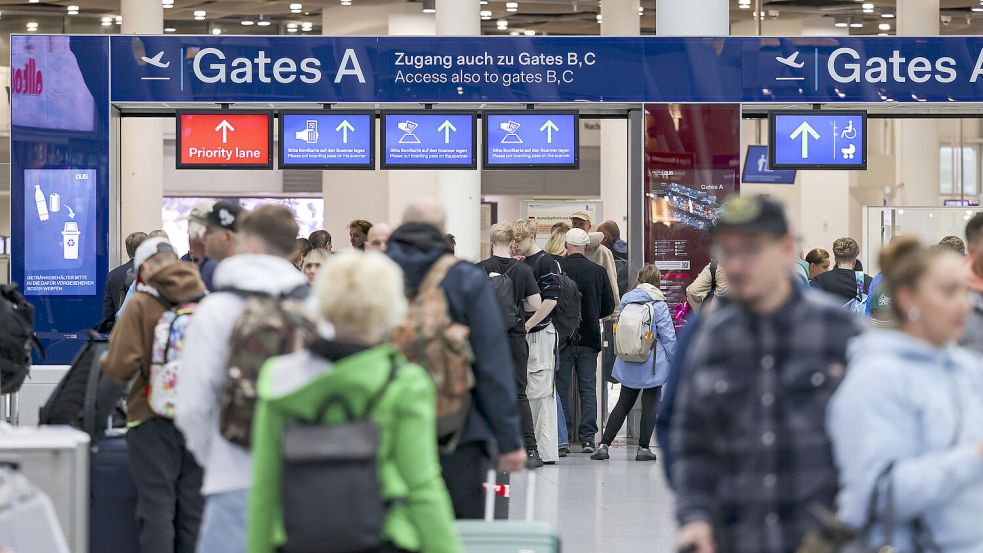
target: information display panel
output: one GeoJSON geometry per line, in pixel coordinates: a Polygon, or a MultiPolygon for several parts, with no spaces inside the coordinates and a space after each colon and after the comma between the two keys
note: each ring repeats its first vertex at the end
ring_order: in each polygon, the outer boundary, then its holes
{"type": "Polygon", "coordinates": [[[269,112],[245,111],[186,111],[177,113],[176,144],[177,149],[176,164],[177,169],[273,169],[272,153],[273,115],[269,112]]]}
{"type": "Polygon", "coordinates": [[[380,165],[382,169],[473,169],[477,167],[476,158],[477,144],[475,112],[425,111],[395,111],[382,113],[380,149],[380,165]]]}
{"type": "Polygon", "coordinates": [[[507,112],[489,111],[484,113],[483,127],[484,131],[484,144],[483,167],[487,169],[579,169],[579,116],[577,111],[515,111],[507,112]]]}
{"type": "Polygon", "coordinates": [[[742,182],[756,184],[794,184],[797,173],[795,170],[781,170],[771,169],[768,153],[768,145],[749,145],[747,151],[742,176],[742,182]]]}
{"type": "Polygon", "coordinates": [[[279,169],[375,169],[375,126],[374,113],[369,111],[353,112],[287,112],[280,113],[279,125],[278,164],[279,169]]]}
{"type": "Polygon", "coordinates": [[[867,143],[866,112],[862,111],[774,111],[769,113],[769,156],[771,169],[818,169],[865,170],[867,166],[867,143]]]}

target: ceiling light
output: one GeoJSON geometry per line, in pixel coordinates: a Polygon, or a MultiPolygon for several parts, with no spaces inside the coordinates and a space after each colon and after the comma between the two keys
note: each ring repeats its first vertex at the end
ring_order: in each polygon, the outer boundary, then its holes
{"type": "Polygon", "coordinates": [[[176,29],[172,27],[166,27],[163,29],[165,33],[171,33],[176,32],[176,29]]]}
{"type": "Polygon", "coordinates": [[[881,32],[883,33],[878,33],[877,36],[890,36],[889,33],[885,33],[881,32]]]}
{"type": "Polygon", "coordinates": [[[293,3],[288,6],[292,10],[301,10],[303,6],[299,3],[293,3]]]}
{"type": "Polygon", "coordinates": [[[67,11],[68,15],[78,15],[79,11],[79,6],[75,5],[71,5],[67,6],[67,11]]]}
{"type": "Polygon", "coordinates": [[[519,8],[518,2],[506,2],[506,11],[510,13],[514,13],[518,11],[518,6],[519,8]]]}
{"type": "Polygon", "coordinates": [[[303,11],[302,10],[298,9],[295,10],[293,9],[289,11],[293,14],[299,14],[303,11]]]}
{"type": "Polygon", "coordinates": [[[341,0],[340,2],[341,6],[351,6],[352,4],[352,0],[341,0]]]}
{"type": "Polygon", "coordinates": [[[298,26],[297,23],[288,23],[287,26],[288,29],[297,29],[298,26]]]}
{"type": "Polygon", "coordinates": [[[101,22],[102,26],[108,26],[112,25],[113,19],[113,18],[109,16],[105,16],[101,18],[101,22]]]}
{"type": "Polygon", "coordinates": [[[482,5],[486,5],[488,4],[488,0],[480,0],[479,4],[482,5]]]}
{"type": "Polygon", "coordinates": [[[521,34],[517,31],[511,31],[510,34],[512,36],[518,36],[521,34]]]}
{"type": "Polygon", "coordinates": [[[891,29],[891,25],[888,23],[880,23],[878,26],[879,30],[883,31],[887,31],[891,29]]]}
{"type": "Polygon", "coordinates": [[[40,2],[40,0],[28,0],[28,3],[35,4],[40,2]]]}
{"type": "Polygon", "coordinates": [[[490,20],[492,16],[492,11],[490,10],[482,10],[478,13],[480,13],[480,18],[483,20],[490,20]]]}
{"type": "Polygon", "coordinates": [[[858,20],[852,20],[849,25],[852,28],[862,28],[864,25],[862,21],[858,20]]]}
{"type": "Polygon", "coordinates": [[[600,15],[600,13],[596,15],[596,20],[598,24],[602,23],[603,18],[601,13],[600,15]]]}
{"type": "Polygon", "coordinates": [[[844,18],[838,17],[836,17],[834,21],[834,26],[838,28],[845,28],[849,26],[849,22],[844,18]]]}
{"type": "Polygon", "coordinates": [[[36,32],[38,29],[38,23],[33,21],[26,24],[26,28],[28,32],[36,32]]]}
{"type": "Polygon", "coordinates": [[[497,26],[502,29],[504,29],[508,27],[508,21],[504,19],[501,19],[497,20],[497,26]]]}
{"type": "Polygon", "coordinates": [[[892,12],[882,12],[881,15],[882,18],[888,18],[888,19],[896,17],[894,16],[896,15],[892,12]]]}
{"type": "Polygon", "coordinates": [[[204,10],[197,10],[192,13],[196,17],[205,17],[206,15],[206,11],[204,10]]]}
{"type": "Polygon", "coordinates": [[[174,4],[174,0],[162,0],[162,6],[164,9],[168,9],[173,8],[174,4]]]}
{"type": "Polygon", "coordinates": [[[979,6],[981,7],[975,7],[971,8],[971,11],[976,12],[983,12],[983,6],[979,6]]]}
{"type": "Polygon", "coordinates": [[[115,16],[115,22],[117,25],[121,25],[123,21],[123,17],[121,16],[115,16]]]}
{"type": "Polygon", "coordinates": [[[222,29],[218,28],[213,28],[211,32],[214,35],[221,35],[222,33],[222,29]]]}
{"type": "Polygon", "coordinates": [[[304,22],[302,25],[301,30],[305,32],[309,32],[313,30],[313,24],[308,22],[304,22]]]}
{"type": "Polygon", "coordinates": [[[422,12],[430,14],[436,12],[435,4],[435,0],[423,0],[422,5],[422,12]]]}
{"type": "Polygon", "coordinates": [[[293,28],[288,28],[287,31],[289,33],[295,33],[299,30],[295,27],[293,28]]]}
{"type": "Polygon", "coordinates": [[[639,9],[639,16],[643,16],[644,14],[644,7],[640,6],[639,9]]]}
{"type": "Polygon", "coordinates": [[[526,30],[522,33],[526,36],[534,36],[536,35],[536,31],[534,30],[526,30]]]}
{"type": "Polygon", "coordinates": [[[272,23],[268,20],[262,19],[264,20],[260,20],[255,23],[259,26],[270,26],[271,24],[272,23]]]}
{"type": "Polygon", "coordinates": [[[248,19],[245,19],[241,20],[241,25],[246,26],[251,26],[255,24],[255,21],[248,19]]]}

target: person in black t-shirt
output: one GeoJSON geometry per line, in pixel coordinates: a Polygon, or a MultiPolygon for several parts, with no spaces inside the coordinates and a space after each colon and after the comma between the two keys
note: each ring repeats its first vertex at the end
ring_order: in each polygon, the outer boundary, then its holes
{"type": "MultiPolygon", "coordinates": [[[[521,314],[538,310],[542,304],[539,288],[531,268],[510,256],[510,245],[513,237],[510,225],[502,223],[491,226],[490,237],[493,256],[476,264],[492,278],[502,275],[508,278],[512,285],[512,300],[516,308],[516,313],[521,314]]],[[[526,391],[529,350],[526,338],[525,317],[520,316],[514,321],[506,321],[509,343],[515,369],[519,408],[524,443],[529,459],[529,468],[540,468],[543,464],[538,448],[532,413],[526,391]]]]}
{"type": "MultiPolygon", "coordinates": [[[[854,268],[859,256],[859,246],[853,238],[845,237],[835,241],[833,247],[834,260],[836,265],[834,269],[819,275],[811,281],[811,286],[843,300],[844,305],[858,296],[858,283],[857,272],[854,268]]],[[[871,277],[859,271],[863,279],[863,293],[870,295],[871,277]]]]}

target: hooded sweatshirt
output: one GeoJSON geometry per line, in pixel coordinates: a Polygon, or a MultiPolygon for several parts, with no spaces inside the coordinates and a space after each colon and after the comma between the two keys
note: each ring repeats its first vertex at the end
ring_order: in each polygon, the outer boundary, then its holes
{"type": "Polygon", "coordinates": [[[175,422],[186,438],[188,448],[205,471],[202,493],[206,495],[245,490],[250,487],[252,473],[250,452],[224,439],[219,432],[219,398],[226,379],[229,343],[235,323],[243,308],[245,300],[238,295],[219,291],[228,288],[278,295],[286,294],[305,284],[307,278],[286,259],[268,255],[240,255],[223,260],[216,269],[214,277],[215,285],[219,292],[211,294],[201,302],[189,327],[181,362],[178,392],[180,403],[176,413],[175,422]]]}
{"type": "Polygon", "coordinates": [[[647,360],[640,362],[630,362],[619,357],[615,359],[612,376],[625,386],[636,389],[646,389],[661,386],[665,383],[669,373],[670,364],[676,353],[676,336],[673,320],[664,295],[659,288],[647,283],[643,283],[627,293],[621,300],[619,311],[623,311],[629,304],[647,304],[652,311],[652,331],[656,338],[647,360]]]}
{"type": "Polygon", "coordinates": [[[983,278],[974,271],[972,258],[967,258],[967,276],[970,287],[971,310],[966,323],[964,334],[960,341],[961,345],[983,355],[983,278]]]}
{"type": "MultiPolygon", "coordinates": [[[[957,346],[938,348],[898,331],[880,330],[867,333],[851,342],[848,374],[828,406],[827,424],[840,477],[839,516],[847,524],[858,528],[864,524],[868,501],[879,474],[893,461],[892,472],[897,533],[891,543],[903,551],[913,550],[906,524],[920,514],[936,543],[947,553],[980,553],[983,542],[983,459],[978,448],[983,439],[983,367],[977,355],[957,346]]],[[[874,537],[879,539],[881,532],[875,527],[874,537]]]]}
{"type": "Polygon", "coordinates": [[[166,309],[164,303],[179,304],[199,298],[205,293],[204,285],[200,278],[197,266],[192,263],[178,262],[161,269],[133,296],[128,308],[117,322],[112,333],[107,354],[102,363],[102,370],[111,381],[121,384],[134,380],[127,397],[127,418],[132,426],[155,416],[147,401],[146,390],[150,368],[155,326],[166,309]]]}

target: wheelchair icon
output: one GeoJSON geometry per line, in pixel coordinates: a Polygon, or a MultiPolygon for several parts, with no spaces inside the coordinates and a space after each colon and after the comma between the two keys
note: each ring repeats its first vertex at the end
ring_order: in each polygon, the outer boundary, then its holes
{"type": "Polygon", "coordinates": [[[840,133],[840,138],[845,138],[851,140],[857,137],[857,132],[855,128],[852,120],[849,120],[846,128],[840,133]]]}

